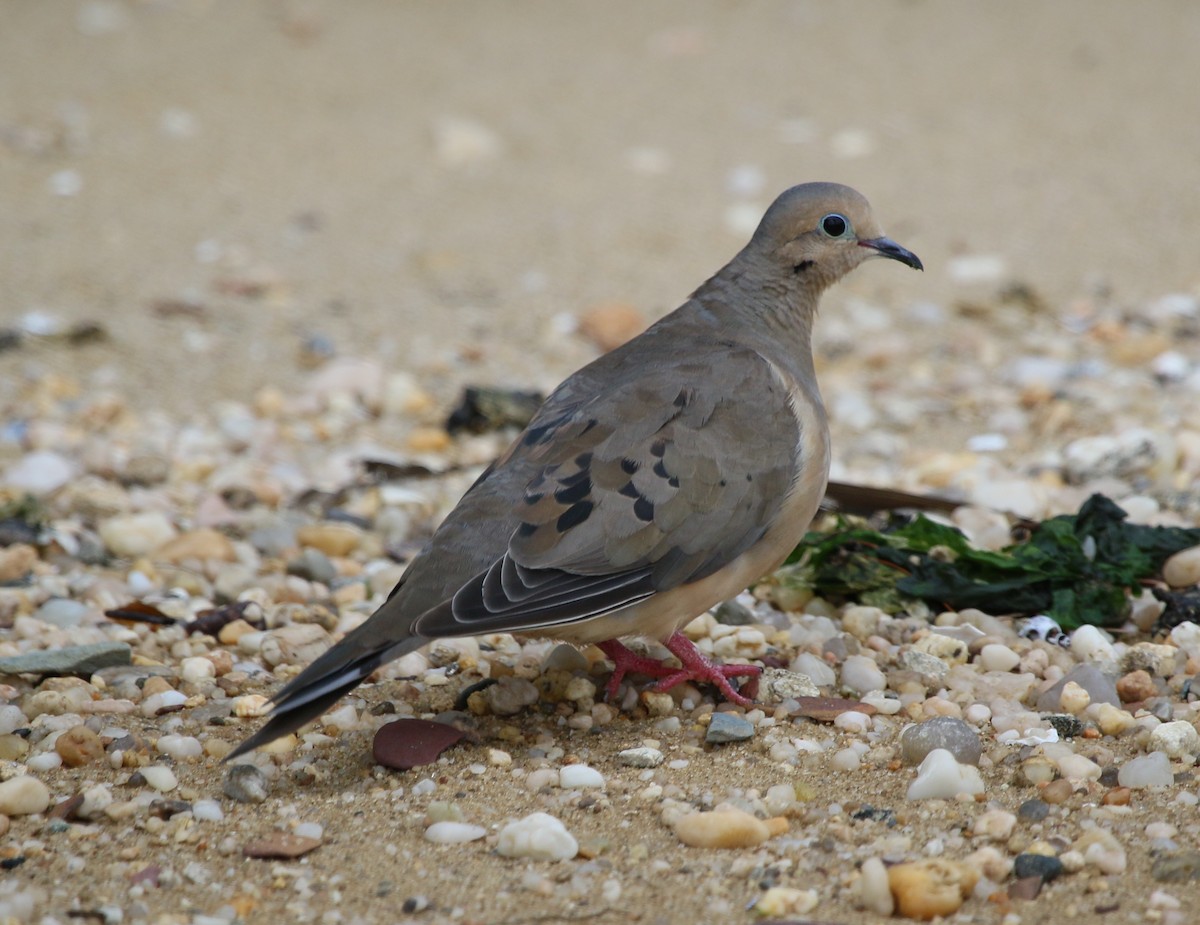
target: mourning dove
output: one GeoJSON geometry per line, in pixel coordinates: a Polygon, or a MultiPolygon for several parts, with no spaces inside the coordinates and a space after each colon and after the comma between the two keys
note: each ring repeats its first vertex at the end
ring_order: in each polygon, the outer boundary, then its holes
{"type": "Polygon", "coordinates": [[[472,485],[376,612],[274,695],[269,722],[235,749],[230,758],[285,735],[316,717],[378,668],[436,638],[507,632],[599,646],[615,663],[606,692],[611,696],[628,670],[656,675],[660,690],[688,680],[714,683],[726,699],[748,705],[762,668],[745,665],[716,666],[678,629],[780,565],[801,540],[824,494],[830,462],[829,434],[811,351],[811,329],[821,292],[867,259],[883,256],[922,270],[919,258],[883,235],[864,197],[842,184],[810,183],[789,188],[771,205],[748,244],[683,304],[635,338],[572,374],[551,394],[513,444],[472,485]],[[682,664],[674,668],[630,651],[617,639],[633,635],[661,639],[682,664]],[[728,679],[749,676],[740,693],[728,679]]]}

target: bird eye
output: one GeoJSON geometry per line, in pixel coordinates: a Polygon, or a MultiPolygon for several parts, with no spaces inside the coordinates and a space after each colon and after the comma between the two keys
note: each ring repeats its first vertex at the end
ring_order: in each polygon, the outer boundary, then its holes
{"type": "Polygon", "coordinates": [[[820,229],[826,234],[836,238],[843,237],[850,229],[850,222],[843,216],[836,213],[830,213],[822,218],[820,225],[820,229]]]}

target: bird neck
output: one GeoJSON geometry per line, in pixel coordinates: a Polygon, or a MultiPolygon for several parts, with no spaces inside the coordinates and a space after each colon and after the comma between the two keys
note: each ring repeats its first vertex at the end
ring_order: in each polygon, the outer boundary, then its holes
{"type": "Polygon", "coordinates": [[[726,266],[693,293],[692,301],[707,313],[716,325],[729,331],[733,339],[749,345],[801,381],[815,382],[812,348],[812,327],[822,287],[807,279],[782,278],[755,266],[744,258],[726,266]]]}

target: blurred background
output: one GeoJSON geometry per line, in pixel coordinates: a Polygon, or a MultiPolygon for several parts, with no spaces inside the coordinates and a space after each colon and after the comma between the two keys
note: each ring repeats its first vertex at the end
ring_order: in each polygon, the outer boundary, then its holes
{"type": "MultiPolygon", "coordinates": [[[[575,329],[589,311],[649,321],[673,308],[741,246],[769,201],[788,185],[817,178],[848,182],[869,196],[888,233],[925,259],[926,274],[873,263],[826,297],[818,333],[827,394],[849,451],[881,425],[958,439],[1009,429],[1000,450],[1021,450],[1020,421],[951,401],[879,411],[871,395],[901,384],[987,394],[996,375],[1020,389],[1031,385],[1010,369],[1032,335],[1052,359],[1140,365],[1183,350],[1177,380],[1195,372],[1196,351],[1172,334],[1195,315],[1200,281],[1200,118],[1200,5],[1193,3],[1058,2],[689,2],[564,4],[553,0],[440,3],[136,0],[36,3],[2,0],[0,22],[0,399],[12,404],[38,376],[63,375],[87,390],[116,390],[134,407],[190,417],[221,398],[247,402],[266,385],[293,391],[327,358],[356,357],[410,372],[443,403],[466,381],[547,387],[600,349],[575,329]],[[865,367],[880,380],[860,390],[865,367]]],[[[857,450],[888,458],[896,447],[867,443],[857,450]]]]}

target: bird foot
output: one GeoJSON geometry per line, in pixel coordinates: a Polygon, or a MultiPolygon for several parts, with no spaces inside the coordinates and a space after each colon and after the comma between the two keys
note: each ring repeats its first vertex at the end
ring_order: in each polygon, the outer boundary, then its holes
{"type": "Polygon", "coordinates": [[[723,665],[715,663],[701,652],[683,633],[677,631],[664,643],[681,663],[681,667],[668,666],[659,660],[636,654],[619,641],[614,639],[598,643],[598,647],[614,662],[614,670],[605,688],[606,698],[614,699],[626,674],[633,671],[661,679],[651,689],[661,692],[688,681],[714,684],[724,699],[745,707],[752,706],[762,669],[758,666],[737,664],[723,665]],[[748,679],[742,686],[743,693],[733,687],[729,679],[745,675],[748,679]]]}

